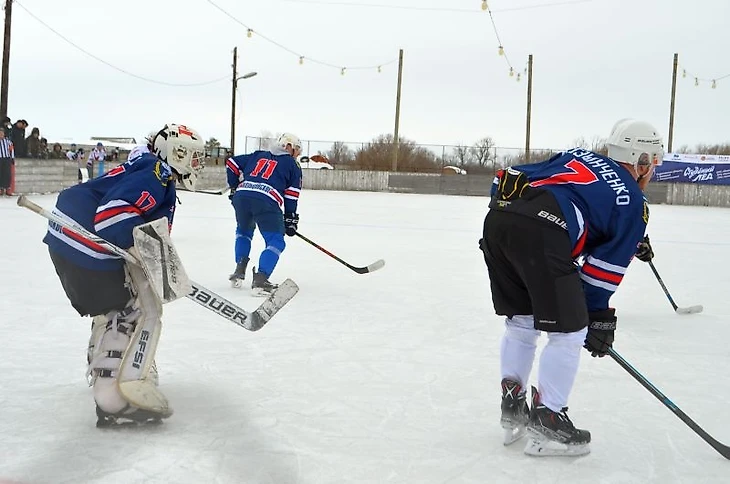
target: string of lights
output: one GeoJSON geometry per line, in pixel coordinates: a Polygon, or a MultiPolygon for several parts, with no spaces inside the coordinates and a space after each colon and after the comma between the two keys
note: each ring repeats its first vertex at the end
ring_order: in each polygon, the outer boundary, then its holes
{"type": "Polygon", "coordinates": [[[246,34],[248,38],[253,37],[254,33],[260,38],[297,57],[300,65],[304,65],[305,61],[332,68],[338,69],[341,75],[345,75],[348,70],[368,70],[375,69],[380,73],[384,67],[397,62],[397,59],[374,65],[352,66],[342,65],[338,65],[306,56],[288,47],[257,31],[237,18],[211,0],[205,1],[214,7],[233,21],[237,23],[246,29],[246,34]]]}
{"type": "MultiPolygon", "coordinates": [[[[521,81],[522,72],[516,72],[508,57],[498,32],[494,19],[492,11],[489,6],[487,0],[481,0],[481,10],[488,12],[490,20],[498,45],[498,52],[499,56],[503,57],[509,69],[509,77],[515,77],[517,82],[521,81]]],[[[525,71],[526,74],[526,68],[525,71]]]]}
{"type": "Polygon", "coordinates": [[[699,86],[701,82],[710,84],[712,89],[715,89],[717,86],[717,81],[724,80],[722,79],[730,78],[730,73],[719,77],[713,78],[703,78],[695,75],[690,72],[685,68],[681,66],[677,66],[682,68],[682,77],[685,78],[689,77],[694,79],[694,85],[699,86]]]}
{"type": "Polygon", "coordinates": [[[192,83],[176,83],[161,81],[135,74],[117,66],[107,61],[88,51],[72,41],[56,30],[37,16],[16,0],[13,3],[22,9],[31,17],[64,41],[81,52],[99,62],[119,72],[134,78],[156,84],[174,87],[194,87],[207,85],[223,81],[229,79],[229,75],[207,81],[192,83]]]}

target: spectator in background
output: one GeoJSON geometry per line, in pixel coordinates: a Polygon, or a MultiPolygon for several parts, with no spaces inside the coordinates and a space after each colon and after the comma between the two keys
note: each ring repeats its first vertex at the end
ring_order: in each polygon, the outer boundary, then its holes
{"type": "Polygon", "coordinates": [[[82,183],[84,180],[83,173],[86,172],[87,174],[87,180],[88,178],[88,171],[86,167],[85,157],[85,153],[83,148],[79,148],[76,153],[76,158],[78,170],[78,183],[82,183]]]}
{"type": "Polygon", "coordinates": [[[49,158],[52,159],[63,159],[67,156],[66,155],[63,151],[62,145],[59,143],[54,143],[51,151],[49,154],[49,158]]]}
{"type": "Polygon", "coordinates": [[[89,179],[94,178],[93,174],[94,166],[95,162],[103,162],[106,157],[106,153],[102,142],[98,142],[96,146],[90,153],[87,162],[86,166],[88,170],[89,179]]]}
{"type": "Polygon", "coordinates": [[[40,158],[40,135],[39,128],[35,127],[32,130],[30,135],[26,138],[26,142],[27,156],[31,158],[40,158]]]}
{"type": "Polygon", "coordinates": [[[21,119],[15,123],[11,129],[11,140],[14,146],[15,152],[15,156],[18,158],[27,158],[28,153],[25,136],[25,130],[28,125],[27,120],[21,119]]]}
{"type": "Polygon", "coordinates": [[[39,158],[44,159],[48,159],[49,157],[48,142],[46,138],[42,137],[40,139],[40,147],[39,158]]]}
{"type": "Polygon", "coordinates": [[[70,161],[76,161],[77,159],[77,149],[76,144],[71,144],[70,148],[69,149],[65,154],[66,158],[70,161]]]}
{"type": "Polygon", "coordinates": [[[12,128],[12,124],[10,118],[6,116],[6,117],[3,118],[2,123],[2,127],[6,138],[10,139],[11,135],[12,128]]]}
{"type": "Polygon", "coordinates": [[[0,130],[0,195],[10,196],[11,174],[11,167],[15,162],[14,150],[12,141],[6,138],[4,130],[0,130]]]}

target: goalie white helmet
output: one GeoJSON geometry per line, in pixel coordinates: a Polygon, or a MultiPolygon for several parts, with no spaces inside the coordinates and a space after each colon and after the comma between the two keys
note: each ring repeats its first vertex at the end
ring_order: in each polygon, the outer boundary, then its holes
{"type": "Polygon", "coordinates": [[[663,139],[656,129],[650,123],[627,118],[618,121],[614,126],[607,140],[608,156],[616,161],[630,164],[637,168],[638,166],[661,165],[664,153],[663,139]]]}
{"type": "Polygon", "coordinates": [[[198,177],[204,166],[205,146],[203,139],[196,131],[183,125],[168,124],[155,135],[152,144],[152,152],[161,160],[167,163],[177,174],[180,182],[189,190],[194,191],[198,177]]]}
{"type": "Polygon", "coordinates": [[[278,137],[276,146],[282,149],[286,150],[289,144],[293,150],[301,150],[302,146],[302,142],[296,135],[289,133],[283,133],[278,137]]]}

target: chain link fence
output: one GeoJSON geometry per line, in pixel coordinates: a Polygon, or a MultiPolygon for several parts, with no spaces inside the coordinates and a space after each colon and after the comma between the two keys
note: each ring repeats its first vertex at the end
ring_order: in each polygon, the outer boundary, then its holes
{"type": "MultiPolygon", "coordinates": [[[[488,137],[473,145],[446,145],[422,144],[402,140],[398,156],[404,162],[399,162],[398,171],[415,172],[443,172],[446,167],[451,166],[473,173],[493,173],[498,169],[510,165],[541,161],[550,157],[560,149],[531,149],[528,157],[523,148],[503,147],[494,146],[488,137]],[[407,147],[405,154],[403,146],[407,147]]],[[[303,140],[302,154],[307,156],[324,155],[336,169],[392,169],[393,147],[392,136],[383,136],[371,141],[363,142],[320,140],[303,140]],[[378,160],[364,160],[369,151],[377,151],[378,160]]],[[[244,152],[269,149],[276,138],[245,136],[244,152]]]]}

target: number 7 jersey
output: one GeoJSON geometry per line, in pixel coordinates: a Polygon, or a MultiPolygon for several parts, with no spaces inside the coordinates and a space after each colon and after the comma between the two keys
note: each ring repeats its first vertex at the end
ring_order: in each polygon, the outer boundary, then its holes
{"type": "Polygon", "coordinates": [[[296,161],[292,156],[285,152],[275,154],[269,151],[256,151],[252,153],[231,157],[226,162],[227,181],[232,192],[241,192],[246,196],[268,200],[275,204],[286,213],[293,213],[297,212],[297,206],[302,184],[302,174],[301,169],[296,161]]]}
{"type": "Polygon", "coordinates": [[[531,187],[545,189],[552,193],[561,208],[573,247],[573,258],[582,257],[584,262],[580,270],[589,311],[599,311],[609,307],[609,299],[617,288],[644,235],[648,221],[648,205],[638,184],[629,171],[610,158],[578,147],[561,153],[541,163],[512,167],[526,174],[531,187]]]}

